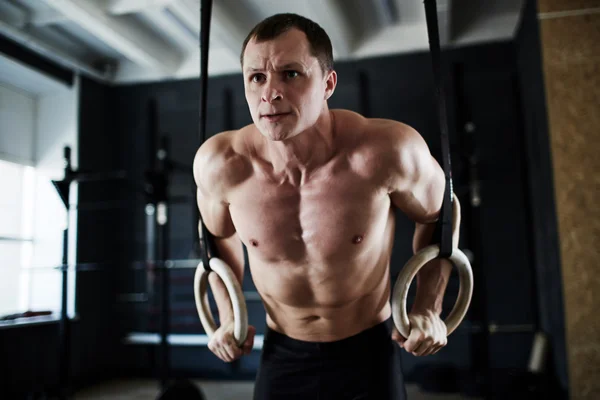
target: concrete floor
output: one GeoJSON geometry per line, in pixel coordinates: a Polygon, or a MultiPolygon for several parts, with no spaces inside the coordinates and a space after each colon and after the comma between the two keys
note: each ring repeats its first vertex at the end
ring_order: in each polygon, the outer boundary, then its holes
{"type": "MultiPolygon", "coordinates": [[[[76,400],[144,400],[155,399],[159,393],[158,382],[149,380],[130,380],[126,381],[120,381],[110,382],[92,387],[77,393],[75,397],[76,400]]],[[[208,400],[252,400],[253,382],[194,381],[201,388],[208,400]]],[[[461,400],[467,398],[459,395],[435,394],[428,394],[420,393],[419,388],[413,385],[407,386],[408,398],[411,400],[461,400]]],[[[468,398],[474,400],[474,398],[468,398]]]]}

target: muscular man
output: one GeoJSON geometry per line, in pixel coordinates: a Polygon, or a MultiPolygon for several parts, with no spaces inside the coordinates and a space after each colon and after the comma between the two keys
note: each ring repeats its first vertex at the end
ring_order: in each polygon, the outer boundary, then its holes
{"type": "MultiPolygon", "coordinates": [[[[391,322],[389,266],[395,227],[394,208],[398,208],[416,223],[413,245],[415,252],[430,243],[443,199],[445,183],[443,172],[420,135],[414,129],[398,121],[369,119],[348,110],[329,110],[327,101],[336,89],[337,75],[333,68],[332,47],[327,34],[316,23],[294,14],[278,14],[258,24],[245,40],[241,57],[246,99],[254,123],[238,130],[219,133],[204,143],[197,153],[194,164],[199,210],[208,229],[216,236],[221,258],[230,264],[241,283],[244,271],[240,240],[248,247],[251,275],[267,311],[267,328],[255,390],[255,399],[378,399],[405,399],[405,393],[399,355],[400,347],[418,357],[433,354],[446,345],[446,328],[440,317],[442,301],[451,267],[446,261],[433,261],[417,275],[417,296],[409,317],[412,329],[409,338],[401,337],[391,322]]],[[[208,346],[223,361],[230,362],[251,351],[256,328],[249,327],[247,341],[239,348],[233,338],[232,312],[226,289],[214,273],[209,280],[218,306],[221,324],[208,346]]]]}

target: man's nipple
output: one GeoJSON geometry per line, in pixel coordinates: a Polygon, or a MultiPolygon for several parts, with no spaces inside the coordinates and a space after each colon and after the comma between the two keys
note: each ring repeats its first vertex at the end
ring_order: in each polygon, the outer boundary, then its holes
{"type": "Polygon", "coordinates": [[[354,244],[358,244],[362,242],[364,238],[364,236],[362,235],[355,235],[352,240],[353,245],[354,244]]]}
{"type": "Polygon", "coordinates": [[[259,244],[257,240],[255,239],[251,239],[250,242],[251,246],[256,247],[258,247],[259,244]]]}

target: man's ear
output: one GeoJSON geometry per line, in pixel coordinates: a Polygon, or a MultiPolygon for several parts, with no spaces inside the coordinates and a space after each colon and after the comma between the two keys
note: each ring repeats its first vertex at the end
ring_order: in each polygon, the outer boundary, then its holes
{"type": "Polygon", "coordinates": [[[328,72],[328,74],[326,80],[325,100],[328,100],[333,94],[335,90],[337,83],[337,74],[335,70],[332,70],[328,72]]]}

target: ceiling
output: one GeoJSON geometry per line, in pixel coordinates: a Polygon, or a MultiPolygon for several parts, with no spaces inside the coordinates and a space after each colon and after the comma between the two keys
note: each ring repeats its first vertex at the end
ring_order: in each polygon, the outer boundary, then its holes
{"type": "MultiPolygon", "coordinates": [[[[199,76],[200,0],[0,0],[0,34],[83,74],[116,84],[181,79],[199,76]]],[[[314,20],[327,31],[332,41],[335,60],[349,60],[427,50],[428,44],[423,0],[213,0],[208,75],[213,76],[240,72],[239,58],[242,42],[252,27],[266,17],[279,12],[294,12],[314,20]]],[[[514,37],[519,21],[523,0],[438,0],[438,19],[442,46],[450,47],[507,40],[514,37]]]]}

